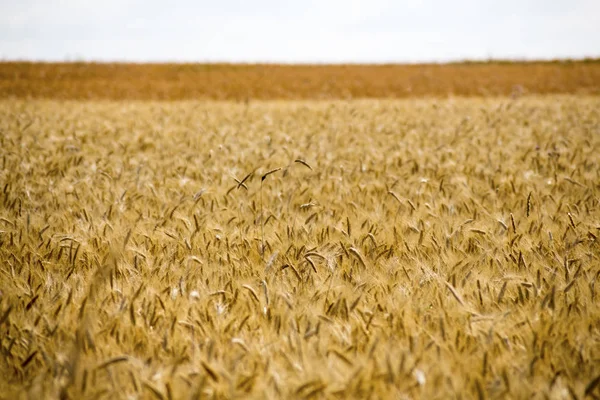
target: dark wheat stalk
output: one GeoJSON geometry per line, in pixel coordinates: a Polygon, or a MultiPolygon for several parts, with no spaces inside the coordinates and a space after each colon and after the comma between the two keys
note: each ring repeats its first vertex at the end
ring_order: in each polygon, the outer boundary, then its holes
{"type": "Polygon", "coordinates": [[[265,248],[264,233],[264,218],[263,212],[264,214],[263,207],[263,183],[266,178],[270,175],[282,169],[280,167],[269,171],[263,175],[262,175],[261,179],[260,190],[260,207],[261,211],[260,215],[261,233],[261,252],[260,250],[262,260],[264,261],[264,252],[265,248]]]}

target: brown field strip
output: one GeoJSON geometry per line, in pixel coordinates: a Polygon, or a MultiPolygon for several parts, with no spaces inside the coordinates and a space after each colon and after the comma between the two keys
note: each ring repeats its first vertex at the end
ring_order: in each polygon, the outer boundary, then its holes
{"type": "Polygon", "coordinates": [[[0,63],[0,98],[93,99],[181,100],[186,99],[227,99],[239,101],[254,99],[322,99],[427,97],[464,96],[501,96],[524,94],[600,94],[600,60],[582,61],[570,61],[515,63],[507,62],[407,65],[264,65],[222,64],[113,64],[91,63],[34,63],[8,62],[0,63]]]}

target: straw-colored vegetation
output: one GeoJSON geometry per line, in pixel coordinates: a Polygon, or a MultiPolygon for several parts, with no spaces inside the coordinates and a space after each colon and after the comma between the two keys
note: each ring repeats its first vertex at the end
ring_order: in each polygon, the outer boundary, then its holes
{"type": "Polygon", "coordinates": [[[105,99],[171,100],[194,99],[227,99],[239,101],[250,99],[301,99],[398,98],[417,96],[489,96],[531,94],[600,94],[600,58],[581,61],[532,62],[501,62],[411,65],[281,65],[199,64],[115,64],[69,63],[57,64],[0,62],[0,98],[105,99]]]}
{"type": "Polygon", "coordinates": [[[307,102],[215,103],[0,101],[0,397],[63,398],[338,398],[562,398],[600,397],[600,243],[600,100],[596,97],[527,97],[523,98],[307,102]]]}

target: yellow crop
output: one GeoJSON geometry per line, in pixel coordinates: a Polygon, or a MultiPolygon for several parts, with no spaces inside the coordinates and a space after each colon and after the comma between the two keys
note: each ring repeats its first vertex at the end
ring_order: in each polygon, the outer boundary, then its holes
{"type": "Polygon", "coordinates": [[[580,96],[506,98],[228,102],[2,100],[0,108],[0,398],[48,398],[177,399],[184,398],[401,398],[581,398],[600,395],[600,294],[596,284],[600,271],[600,98],[580,96]]]}

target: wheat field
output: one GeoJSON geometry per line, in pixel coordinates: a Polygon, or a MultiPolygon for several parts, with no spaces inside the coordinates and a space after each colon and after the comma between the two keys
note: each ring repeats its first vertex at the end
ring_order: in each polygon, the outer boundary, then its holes
{"type": "Polygon", "coordinates": [[[0,62],[0,98],[83,100],[188,100],[205,99],[238,101],[284,99],[325,99],[430,97],[463,96],[506,96],[526,94],[561,94],[600,95],[600,59],[523,62],[499,61],[444,64],[411,64],[367,65],[357,64],[322,65],[232,64],[158,64],[0,62]]]}
{"type": "Polygon", "coordinates": [[[600,97],[557,95],[547,96],[436,99],[219,102],[0,100],[0,398],[120,399],[263,398],[368,399],[528,398],[575,399],[600,398],[600,316],[598,280],[600,263],[600,97]]]}

